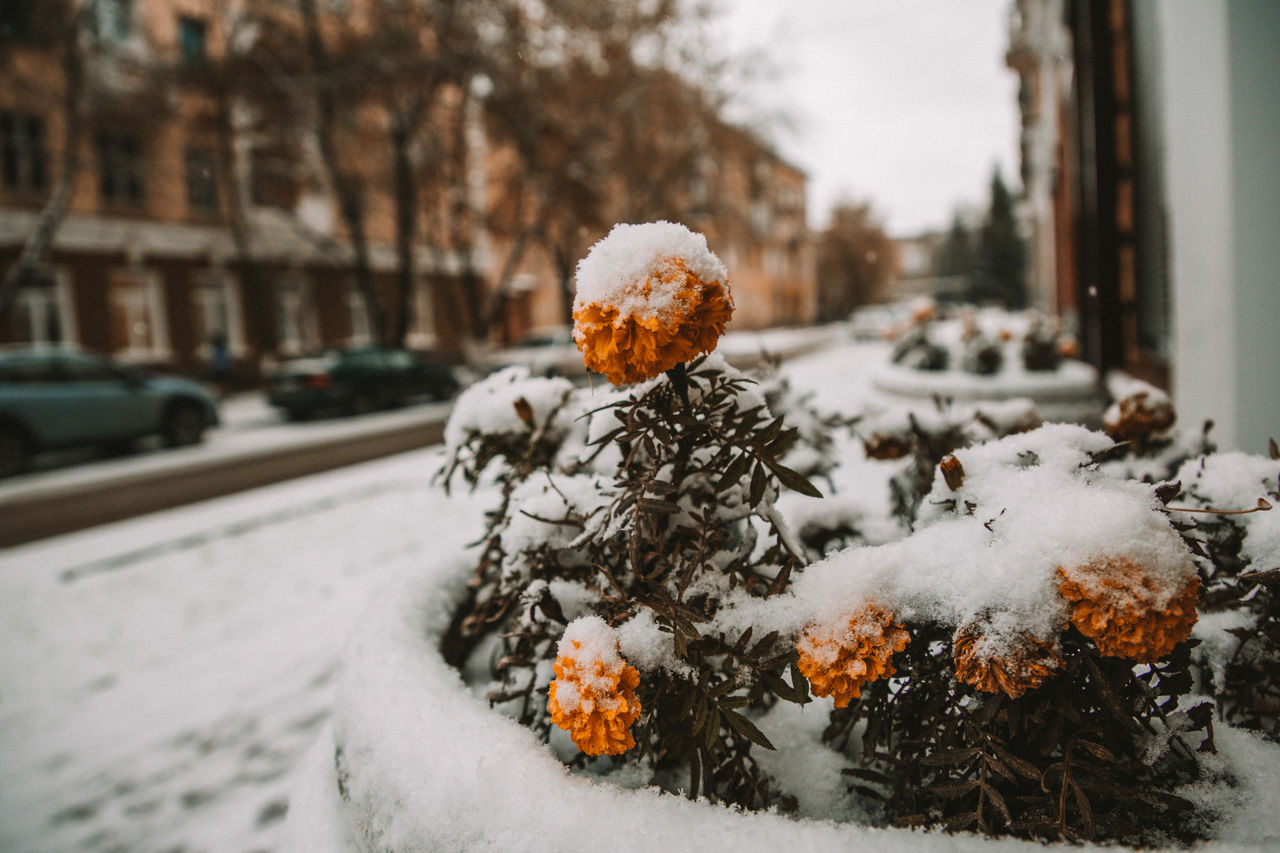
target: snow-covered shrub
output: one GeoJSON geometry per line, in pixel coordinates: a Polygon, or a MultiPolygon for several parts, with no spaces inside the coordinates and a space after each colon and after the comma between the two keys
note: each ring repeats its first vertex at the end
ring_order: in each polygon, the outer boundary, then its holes
{"type": "Polygon", "coordinates": [[[1267,459],[1236,452],[1206,454],[1183,463],[1166,491],[1170,512],[1196,556],[1205,584],[1202,622],[1195,635],[1202,642],[1194,657],[1203,689],[1216,697],[1220,718],[1237,725],[1260,731],[1280,742],[1280,514],[1270,510],[1280,499],[1280,454],[1273,443],[1273,458],[1267,459]]]}
{"type": "Polygon", "coordinates": [[[917,326],[902,334],[895,343],[891,356],[892,362],[913,369],[931,371],[939,371],[946,370],[950,361],[950,353],[946,348],[933,340],[928,333],[926,326],[917,326]]]}
{"type": "Polygon", "coordinates": [[[1037,315],[1030,322],[1021,343],[1021,357],[1026,370],[1032,372],[1046,372],[1056,370],[1061,363],[1063,351],[1063,340],[1054,325],[1037,315]]]}
{"type": "MultiPolygon", "coordinates": [[[[614,428],[591,439],[594,447],[613,447],[617,466],[611,477],[569,473],[547,465],[526,468],[492,519],[474,585],[474,597],[457,623],[455,656],[472,655],[472,669],[492,668],[491,699],[551,740],[567,758],[575,753],[553,724],[569,729],[581,753],[570,762],[583,767],[590,756],[630,750],[651,780],[675,789],[759,808],[777,802],[750,755],[751,743],[768,744],[743,710],[798,696],[781,679],[794,655],[779,637],[744,629],[730,634],[709,628],[722,600],[734,590],[756,598],[780,593],[804,558],[799,546],[789,542],[774,503],[782,485],[814,494],[807,480],[778,461],[795,445],[799,433],[771,415],[751,381],[715,357],[693,362],[685,374],[684,398],[666,376],[642,384],[592,416],[608,415],[614,428]],[[589,691],[578,686],[583,668],[604,667],[607,677],[589,691]],[[620,648],[625,665],[600,652],[612,644],[620,648]],[[622,717],[609,716],[610,701],[622,710],[622,717]]],[[[546,430],[534,423],[525,433],[528,443],[546,430]]]]}
{"type": "Polygon", "coordinates": [[[979,326],[975,316],[967,315],[963,320],[961,335],[961,367],[964,371],[980,375],[992,375],[998,373],[1003,365],[1004,353],[1001,342],[986,335],[979,326]]]}
{"type": "MultiPolygon", "coordinates": [[[[772,805],[777,798],[751,756],[751,744],[769,744],[744,710],[802,697],[781,680],[795,653],[775,635],[710,630],[711,621],[729,592],[761,597],[779,594],[805,559],[773,505],[783,486],[816,496],[810,481],[780,461],[797,448],[801,432],[773,416],[756,384],[717,357],[692,358],[714,330],[728,292],[722,284],[703,300],[704,277],[723,274],[717,260],[680,228],[617,229],[582,262],[579,329],[596,369],[621,381],[643,378],[628,391],[593,400],[589,391],[565,391],[562,397],[528,379],[501,377],[471,389],[481,400],[523,412],[493,419],[500,429],[450,427],[453,468],[469,475],[497,455],[505,460],[503,503],[492,513],[467,607],[458,616],[448,652],[471,672],[489,671],[489,699],[546,737],[573,766],[585,767],[597,756],[624,753],[642,768],[646,778],[671,789],[754,807],[772,805]],[[664,298],[673,314],[675,333],[644,313],[664,298]],[[632,311],[623,344],[613,337],[619,307],[632,311]],[[567,412],[580,412],[585,428],[565,427],[567,412]],[[637,297],[636,276],[650,276],[652,287],[637,297]],[[617,279],[619,287],[591,286],[598,278],[617,279]]],[[[800,455],[811,470],[822,470],[827,437],[810,425],[811,444],[800,455]]]]}
{"type": "MultiPolygon", "coordinates": [[[[819,415],[782,384],[759,385],[711,354],[731,302],[720,262],[676,225],[614,232],[579,268],[578,339],[597,370],[632,386],[601,394],[513,374],[494,378],[468,391],[448,432],[452,475],[501,485],[465,600],[444,639],[444,654],[492,706],[530,728],[575,772],[756,809],[1045,839],[1165,843],[1197,840],[1213,817],[1190,788],[1229,784],[1212,762],[1214,709],[1274,736],[1276,607],[1271,573],[1280,550],[1280,531],[1257,515],[1219,517],[1195,529],[1175,503],[1172,474],[1141,481],[1126,466],[1143,448],[1079,426],[1044,425],[1028,403],[831,418],[819,415]],[[817,496],[809,477],[843,484],[836,431],[848,425],[866,438],[868,456],[899,456],[898,472],[895,509],[901,525],[876,543],[829,549],[800,541],[778,507],[783,490],[817,496]],[[1203,596],[1213,617],[1215,595],[1225,601],[1221,625],[1196,627],[1203,596]],[[771,756],[775,742],[802,758],[771,756]],[[809,705],[803,722],[790,707],[809,705]]],[[[1280,469],[1224,463],[1207,453],[1183,475],[1189,499],[1207,505],[1277,481],[1280,469]]],[[[831,528],[849,528],[853,512],[832,512],[831,528]]]]}
{"type": "Polygon", "coordinates": [[[939,399],[930,407],[914,409],[898,409],[864,419],[857,428],[862,437],[867,458],[886,460],[906,458],[910,461],[890,480],[893,514],[909,529],[921,502],[931,486],[935,471],[943,458],[959,448],[1037,428],[1043,424],[1043,419],[1033,404],[1025,400],[990,402],[979,405],[955,405],[939,399]]]}
{"type": "Polygon", "coordinates": [[[860,699],[834,711],[825,738],[850,759],[854,795],[879,799],[886,821],[909,825],[937,825],[1034,838],[1115,839],[1138,843],[1195,838],[1200,817],[1173,790],[1199,777],[1196,752],[1207,744],[1211,704],[1188,702],[1190,643],[1185,643],[1196,617],[1197,574],[1191,556],[1148,486],[1109,479],[1098,471],[1093,457],[1112,446],[1105,436],[1076,427],[1051,426],[957,451],[939,467],[910,538],[876,549],[852,549],[805,570],[792,586],[796,601],[826,603],[816,623],[829,626],[872,602],[909,639],[888,663],[890,677],[859,684],[860,699]],[[1151,814],[1162,815],[1153,831],[1151,814]]]}

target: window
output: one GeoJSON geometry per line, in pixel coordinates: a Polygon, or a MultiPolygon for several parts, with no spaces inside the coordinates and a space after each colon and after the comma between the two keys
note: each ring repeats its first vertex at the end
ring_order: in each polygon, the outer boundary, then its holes
{"type": "Polygon", "coordinates": [[[297,160],[296,154],[283,146],[255,149],[250,156],[251,177],[250,190],[252,204],[256,205],[292,209],[298,201],[299,187],[295,172],[297,160]]]}
{"type": "Polygon", "coordinates": [[[301,353],[318,348],[319,339],[315,305],[309,281],[298,275],[289,275],[276,282],[277,317],[279,338],[279,350],[285,353],[301,353]]]}
{"type": "Polygon", "coordinates": [[[37,193],[44,191],[47,186],[47,176],[44,120],[38,116],[24,113],[5,111],[0,113],[0,178],[5,189],[12,192],[37,193]]]}
{"type": "Polygon", "coordinates": [[[235,278],[226,272],[214,269],[201,272],[196,277],[192,295],[198,351],[206,359],[212,359],[216,342],[223,342],[230,353],[237,354],[245,350],[244,333],[235,278]]]}
{"type": "Polygon", "coordinates": [[[206,59],[206,23],[202,19],[186,16],[178,16],[178,38],[181,61],[183,65],[195,65],[203,63],[206,59]]]}
{"type": "Polygon", "coordinates": [[[422,349],[430,349],[438,346],[439,340],[437,334],[432,289],[428,281],[418,280],[410,308],[412,320],[406,341],[409,346],[422,349]]]}
{"type": "Polygon", "coordinates": [[[216,160],[212,152],[204,149],[187,149],[185,157],[187,191],[189,207],[193,212],[205,214],[217,214],[219,207],[216,166],[216,160]]]}
{"type": "Polygon", "coordinates": [[[91,22],[95,35],[102,41],[114,44],[121,44],[132,34],[133,0],[97,0],[92,5],[92,15],[91,22]]]}
{"type": "Polygon", "coordinates": [[[42,345],[61,343],[72,340],[70,290],[66,283],[58,274],[48,271],[39,271],[25,281],[20,283],[14,297],[13,326],[13,340],[42,345]]]}
{"type": "Polygon", "coordinates": [[[372,328],[366,302],[358,288],[353,284],[347,289],[347,301],[351,325],[351,334],[349,342],[353,345],[366,345],[372,342],[372,328]]]}
{"type": "Polygon", "coordinates": [[[0,5],[0,40],[12,39],[26,43],[34,43],[37,37],[36,20],[36,0],[4,0],[0,5]]]}
{"type": "Polygon", "coordinates": [[[167,356],[167,327],[165,321],[162,289],[160,277],[151,271],[135,269],[112,270],[108,277],[113,349],[121,358],[128,360],[161,359],[167,356]]]}
{"type": "Polygon", "coordinates": [[[144,167],[141,142],[134,136],[110,132],[102,132],[97,135],[97,146],[101,197],[106,202],[140,207],[144,200],[144,167]]]}

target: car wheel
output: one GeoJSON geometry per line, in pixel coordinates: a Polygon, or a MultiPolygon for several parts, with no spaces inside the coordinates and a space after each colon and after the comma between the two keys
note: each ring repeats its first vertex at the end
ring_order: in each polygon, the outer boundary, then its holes
{"type": "Polygon", "coordinates": [[[8,426],[0,425],[0,478],[16,475],[26,470],[30,463],[31,449],[26,437],[20,430],[8,426]]]}
{"type": "Polygon", "coordinates": [[[201,442],[206,426],[205,414],[195,404],[181,403],[173,406],[167,413],[162,429],[166,444],[171,447],[190,446],[201,442]]]}
{"type": "Polygon", "coordinates": [[[300,422],[310,420],[312,414],[311,410],[298,408],[288,408],[284,410],[284,418],[291,422],[300,422]]]}

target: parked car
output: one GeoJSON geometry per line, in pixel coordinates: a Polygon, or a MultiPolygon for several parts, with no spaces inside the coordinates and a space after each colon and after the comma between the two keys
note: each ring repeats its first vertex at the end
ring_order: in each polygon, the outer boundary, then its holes
{"type": "Polygon", "coordinates": [[[45,347],[0,348],[0,477],[25,471],[34,455],[48,450],[87,446],[120,448],[146,436],[161,435],[168,446],[192,445],[202,441],[205,431],[219,422],[218,401],[205,386],[186,379],[151,375],[134,367],[119,364],[106,357],[73,349],[45,347]]]}
{"type": "Polygon", "coordinates": [[[402,404],[414,398],[447,399],[458,391],[460,383],[449,366],[400,349],[366,347],[330,350],[319,356],[281,362],[270,378],[268,400],[292,419],[301,419],[323,412],[358,414],[402,404]]]}
{"type": "Polygon", "coordinates": [[[520,336],[513,345],[488,352],[481,358],[480,365],[483,370],[490,372],[513,365],[527,367],[533,376],[563,376],[571,378],[586,377],[588,373],[583,357],[572,336],[572,326],[552,326],[533,329],[520,336]]]}

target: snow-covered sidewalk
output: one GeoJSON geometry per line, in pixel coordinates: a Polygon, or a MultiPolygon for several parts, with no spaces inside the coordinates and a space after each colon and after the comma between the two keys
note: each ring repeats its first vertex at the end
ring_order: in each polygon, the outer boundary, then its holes
{"type": "Polygon", "coordinates": [[[474,515],[465,499],[442,500],[428,482],[437,452],[429,449],[0,552],[0,800],[0,849],[8,851],[238,851],[270,849],[287,805],[290,769],[328,715],[337,655],[371,591],[397,573],[417,569],[436,548],[455,548],[467,538],[474,515]]]}

